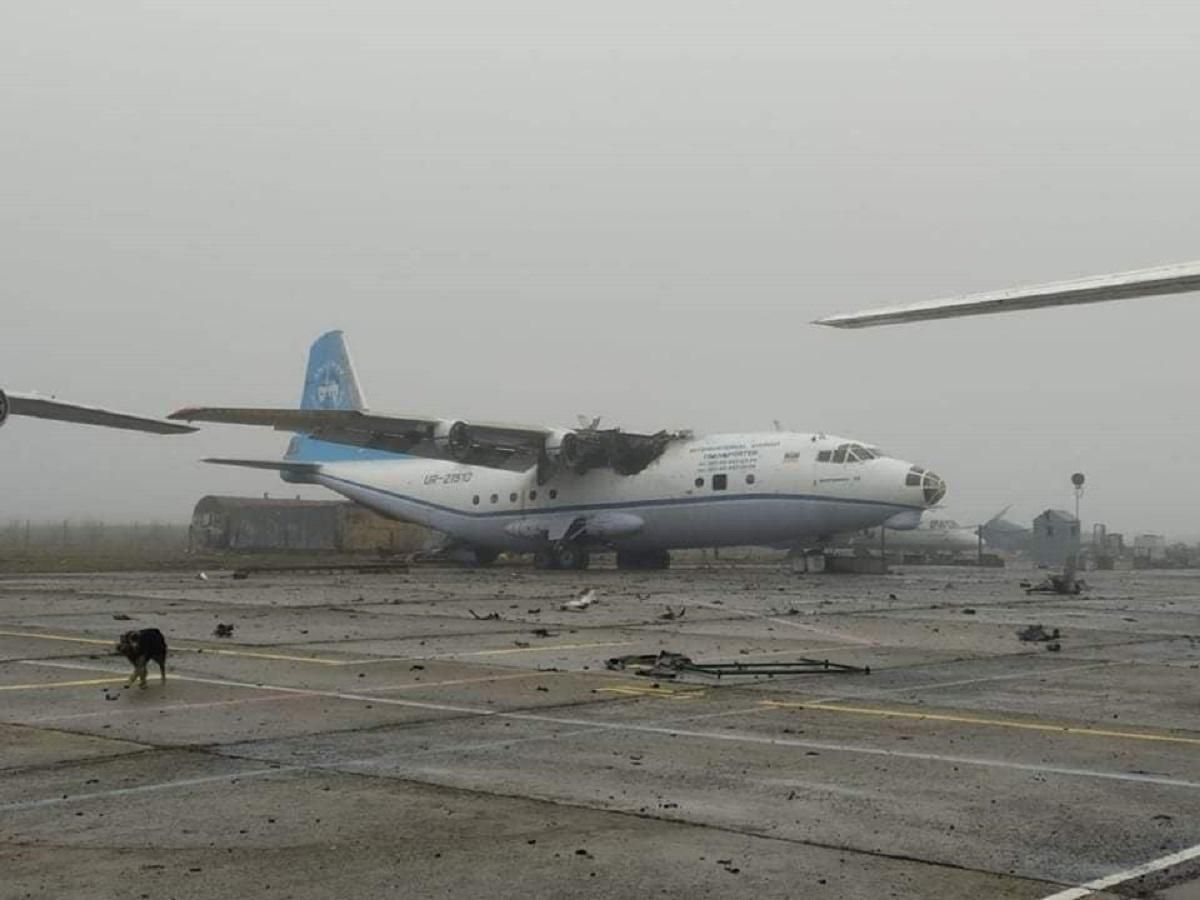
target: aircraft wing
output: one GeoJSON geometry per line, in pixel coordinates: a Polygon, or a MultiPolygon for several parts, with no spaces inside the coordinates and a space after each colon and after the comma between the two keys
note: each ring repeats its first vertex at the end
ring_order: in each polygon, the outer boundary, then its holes
{"type": "Polygon", "coordinates": [[[143,417],[102,408],[71,403],[35,394],[7,392],[0,390],[0,424],[4,423],[9,415],[19,415],[96,426],[161,434],[179,434],[197,431],[194,427],[154,418],[143,417]]]}
{"type": "Polygon", "coordinates": [[[814,324],[843,328],[859,328],[926,320],[1007,312],[1051,306],[1079,304],[1186,292],[1200,290],[1200,262],[1187,263],[969,295],[906,305],[877,308],[861,312],[835,315],[816,320],[814,324]]]}
{"type": "Polygon", "coordinates": [[[623,474],[632,474],[650,464],[676,436],[663,432],[653,435],[639,435],[612,429],[555,430],[548,427],[451,420],[420,416],[388,415],[357,410],[327,409],[251,408],[208,407],[183,409],[171,414],[169,419],[271,427],[275,430],[307,434],[317,440],[492,468],[515,470],[560,463],[577,471],[608,466],[623,474]]]}

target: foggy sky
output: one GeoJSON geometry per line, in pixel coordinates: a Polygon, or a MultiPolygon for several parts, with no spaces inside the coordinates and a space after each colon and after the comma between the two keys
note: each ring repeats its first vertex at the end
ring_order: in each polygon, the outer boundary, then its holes
{"type": "MultiPolygon", "coordinates": [[[[1022,2],[571,2],[67,3],[51,0],[0,7],[0,385],[157,415],[189,403],[295,405],[309,342],[327,328],[344,328],[374,409],[571,425],[580,412],[639,429],[769,430],[772,422],[860,438],[939,471],[950,483],[947,512],[971,524],[1012,503],[1016,520],[1071,503],[1070,473],[1088,474],[1083,517],[1118,530],[1198,535],[1196,387],[1200,307],[1196,294],[855,332],[817,328],[808,321],[833,312],[1200,258],[1195,206],[1200,145],[1200,9],[1194,3],[1022,2]]],[[[165,439],[15,418],[0,433],[0,521],[70,517],[185,520],[202,493],[293,494],[272,475],[201,466],[203,455],[278,457],[287,439],[272,432],[211,426],[196,436],[165,439]]]]}

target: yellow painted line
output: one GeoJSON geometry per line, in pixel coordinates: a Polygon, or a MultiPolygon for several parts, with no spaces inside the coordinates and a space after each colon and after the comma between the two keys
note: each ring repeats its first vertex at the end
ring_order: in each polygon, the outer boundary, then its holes
{"type": "Polygon", "coordinates": [[[632,696],[650,696],[673,699],[689,699],[701,696],[707,692],[702,688],[676,688],[654,687],[649,685],[631,684],[621,684],[615,686],[595,689],[597,693],[614,693],[632,696]]]}
{"type": "MultiPolygon", "coordinates": [[[[307,656],[301,656],[253,651],[233,650],[207,646],[200,647],[177,644],[171,644],[170,649],[175,651],[254,658],[310,663],[334,666],[351,664],[346,661],[307,656]]],[[[115,646],[115,641],[54,634],[0,630],[0,637],[20,637],[98,645],[115,646]]]]}
{"type": "Polygon", "coordinates": [[[98,685],[103,684],[124,683],[129,680],[123,676],[118,678],[103,678],[54,682],[50,682],[0,686],[0,691],[34,690],[40,689],[98,685]]]}
{"type": "Polygon", "coordinates": [[[622,641],[618,642],[603,642],[530,646],[466,652],[462,653],[448,653],[435,658],[467,657],[501,655],[590,648],[626,646],[638,643],[637,641],[622,641]]]}
{"type": "Polygon", "coordinates": [[[71,636],[36,633],[23,632],[0,630],[0,636],[15,637],[32,638],[102,645],[106,645],[112,647],[116,645],[114,640],[93,639],[71,636]]]}
{"type": "Polygon", "coordinates": [[[495,675],[447,680],[436,682],[417,682],[381,687],[370,687],[363,689],[362,693],[369,694],[396,691],[485,683],[551,676],[563,673],[531,671],[505,675],[495,675]]]}
{"type": "Polygon", "coordinates": [[[1024,721],[1020,720],[905,711],[865,707],[834,706],[823,703],[795,703],[780,701],[761,701],[760,705],[772,708],[787,708],[915,720],[1001,727],[1016,729],[1096,737],[1105,737],[1200,746],[1200,738],[1191,738],[1179,736],[1051,724],[1024,721]]]}

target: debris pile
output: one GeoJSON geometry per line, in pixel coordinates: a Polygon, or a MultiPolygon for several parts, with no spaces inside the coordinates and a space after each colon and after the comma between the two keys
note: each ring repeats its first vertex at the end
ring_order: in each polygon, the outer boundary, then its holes
{"type": "Polygon", "coordinates": [[[777,675],[870,673],[870,667],[861,667],[821,660],[802,658],[792,661],[778,661],[766,663],[728,662],[698,662],[685,655],[668,651],[661,651],[657,654],[635,654],[610,658],[606,663],[606,668],[615,671],[630,671],[639,676],[672,679],[684,674],[698,674],[714,676],[718,678],[730,676],[761,676],[772,677],[777,675]]]}
{"type": "Polygon", "coordinates": [[[564,611],[581,612],[598,602],[597,594],[594,588],[589,588],[582,591],[576,598],[564,602],[559,608],[564,611]]]}
{"type": "Polygon", "coordinates": [[[1047,631],[1043,625],[1039,624],[1033,624],[1017,631],[1017,637],[1023,642],[1048,642],[1060,639],[1060,632],[1058,628],[1055,628],[1051,631],[1047,631]]]}

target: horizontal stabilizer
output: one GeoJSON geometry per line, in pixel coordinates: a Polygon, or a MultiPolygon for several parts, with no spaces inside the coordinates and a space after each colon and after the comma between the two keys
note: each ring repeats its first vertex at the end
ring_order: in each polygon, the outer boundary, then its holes
{"type": "Polygon", "coordinates": [[[816,320],[815,324],[844,328],[858,328],[935,319],[1016,311],[1051,306],[1080,304],[1187,292],[1200,290],[1200,261],[1182,264],[1097,276],[911,304],[873,309],[855,313],[835,315],[816,320]]]}
{"type": "Polygon", "coordinates": [[[321,468],[321,463],[280,460],[266,460],[223,458],[204,458],[203,463],[278,471],[296,476],[310,476],[318,474],[321,468]]]}

